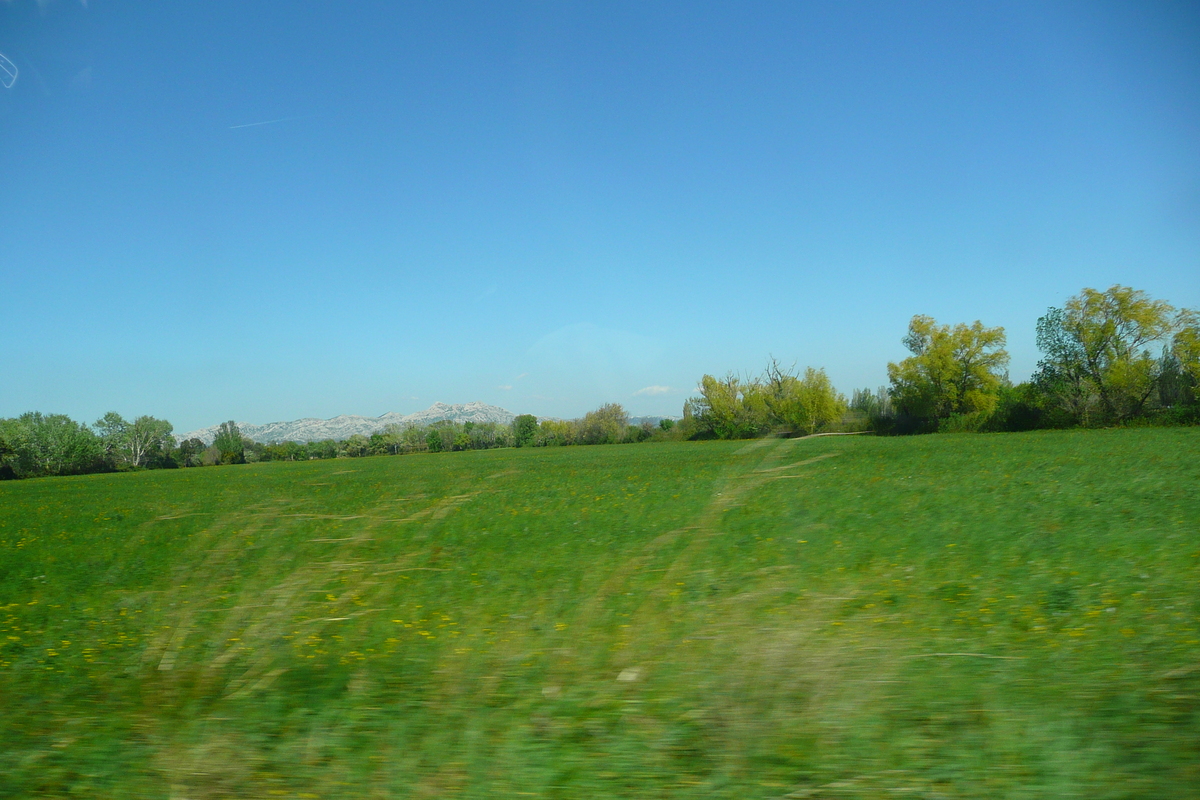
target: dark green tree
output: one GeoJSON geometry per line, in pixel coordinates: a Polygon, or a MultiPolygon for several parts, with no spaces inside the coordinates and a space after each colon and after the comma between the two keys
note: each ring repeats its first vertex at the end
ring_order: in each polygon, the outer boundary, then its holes
{"type": "Polygon", "coordinates": [[[219,454],[219,464],[238,464],[245,463],[245,443],[238,427],[233,420],[221,423],[213,444],[219,454]]]}
{"type": "Polygon", "coordinates": [[[538,428],[537,418],[534,415],[525,414],[514,417],[513,424],[513,429],[514,443],[516,447],[530,446],[533,444],[538,428]]]}
{"type": "Polygon", "coordinates": [[[201,465],[201,458],[206,448],[206,446],[202,440],[194,437],[180,442],[177,450],[179,465],[183,467],[193,467],[201,465]]]}

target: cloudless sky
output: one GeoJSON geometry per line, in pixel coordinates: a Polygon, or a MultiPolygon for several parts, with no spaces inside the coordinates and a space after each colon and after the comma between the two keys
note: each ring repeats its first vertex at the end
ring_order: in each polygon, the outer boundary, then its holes
{"type": "Polygon", "coordinates": [[[1025,380],[1036,366],[1035,320],[1083,288],[1127,284],[1179,306],[1200,307],[1200,3],[325,2],[0,0],[0,49],[20,70],[13,88],[0,88],[0,417],[37,409],[91,422],[108,410],[170,419],[179,433],[230,419],[252,422],[421,410],[435,401],[495,403],[518,413],[573,417],[611,401],[636,414],[677,414],[703,373],[759,372],[771,355],[788,365],[825,367],[840,390],[882,385],[912,315],[1006,327],[1013,381],[1025,380]]]}

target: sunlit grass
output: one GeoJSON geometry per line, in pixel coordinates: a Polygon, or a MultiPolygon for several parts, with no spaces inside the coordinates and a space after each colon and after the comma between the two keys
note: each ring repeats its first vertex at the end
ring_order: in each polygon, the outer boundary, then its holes
{"type": "Polygon", "coordinates": [[[222,798],[226,796],[715,797],[1188,797],[1200,783],[1200,435],[1177,429],[875,439],[859,437],[496,451],[46,479],[0,486],[0,795],[222,798]]]}

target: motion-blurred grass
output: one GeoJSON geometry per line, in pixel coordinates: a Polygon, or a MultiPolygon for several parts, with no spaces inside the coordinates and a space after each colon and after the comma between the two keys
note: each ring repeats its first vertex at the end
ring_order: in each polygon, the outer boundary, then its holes
{"type": "Polygon", "coordinates": [[[15,797],[896,797],[1199,797],[1200,776],[1200,432],[1193,428],[894,438],[849,437],[475,452],[104,475],[0,484],[0,795],[15,797]]]}

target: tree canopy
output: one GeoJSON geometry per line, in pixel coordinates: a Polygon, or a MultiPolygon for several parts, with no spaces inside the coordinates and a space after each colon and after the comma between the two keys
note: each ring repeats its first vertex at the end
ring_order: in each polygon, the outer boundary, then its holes
{"type": "Polygon", "coordinates": [[[802,376],[780,366],[773,359],[761,377],[742,378],[730,372],[723,380],[706,374],[700,381],[701,396],[689,402],[685,409],[685,425],[695,427],[700,434],[724,438],[748,438],[773,431],[811,434],[838,421],[847,409],[846,400],[835,390],[823,369],[806,368],[802,376]]]}
{"type": "Polygon", "coordinates": [[[219,462],[223,464],[240,463],[245,463],[245,443],[239,428],[234,421],[230,420],[220,425],[212,446],[217,452],[219,462]]]}
{"type": "Polygon", "coordinates": [[[898,363],[889,363],[887,368],[891,386],[891,395],[898,411],[916,418],[938,420],[954,415],[987,414],[996,408],[1000,387],[1007,381],[1008,354],[1005,349],[1006,339],[1003,327],[986,328],[978,321],[972,324],[938,325],[931,316],[913,316],[903,342],[913,355],[898,363]]]}
{"type": "Polygon", "coordinates": [[[514,442],[517,447],[528,446],[533,443],[536,435],[538,425],[536,416],[526,414],[515,416],[513,423],[513,430],[514,442]]]}
{"type": "Polygon", "coordinates": [[[105,452],[115,463],[132,468],[145,467],[152,458],[160,456],[171,448],[173,426],[167,421],[144,415],[137,418],[132,422],[128,422],[117,412],[109,412],[92,426],[99,436],[105,452]]]}
{"type": "Polygon", "coordinates": [[[1150,298],[1145,292],[1116,284],[1104,292],[1088,288],[1068,300],[1063,308],[1051,308],[1037,323],[1037,345],[1044,354],[1033,380],[1056,397],[1084,422],[1097,410],[1104,420],[1123,421],[1139,414],[1162,381],[1166,360],[1162,357],[1173,348],[1186,369],[1195,372],[1194,312],[1180,312],[1168,303],[1150,298]]]}

